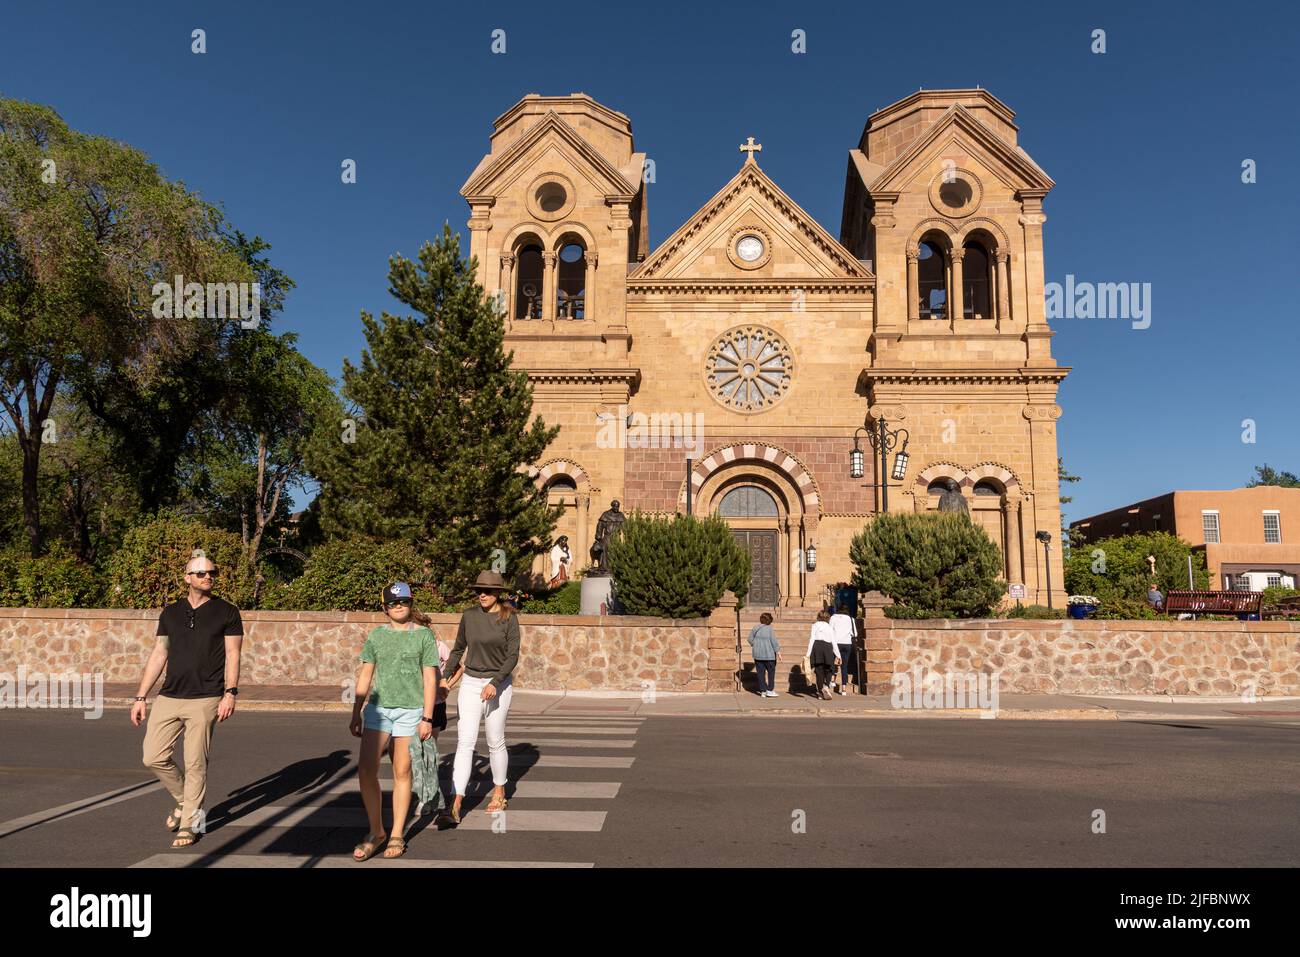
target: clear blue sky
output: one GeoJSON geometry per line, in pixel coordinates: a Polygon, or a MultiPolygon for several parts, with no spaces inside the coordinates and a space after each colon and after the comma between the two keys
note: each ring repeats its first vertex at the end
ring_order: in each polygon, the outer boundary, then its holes
{"type": "Polygon", "coordinates": [[[1060,448],[1068,468],[1084,477],[1066,514],[1075,518],[1173,489],[1243,485],[1259,462],[1300,470],[1296,380],[1300,348],[1300,295],[1283,280],[1300,272],[1297,195],[1300,16],[1294,4],[916,4],[893,10],[875,4],[659,3],[620,7],[596,3],[17,3],[7,0],[0,15],[0,93],[54,106],[74,128],[119,138],[146,151],[166,173],[223,206],[234,225],[273,243],[272,259],[299,284],[276,328],[298,331],[305,354],[334,375],[363,348],[358,312],[395,307],[386,291],[386,259],[396,251],[410,256],[447,221],[464,234],[468,210],[457,191],[488,146],[491,121],[524,94],[584,92],[631,117],[637,145],[658,164],[649,204],[652,248],[709,198],[738,168],[737,144],[752,134],[763,144],[762,165],[795,200],[838,236],[846,158],[870,112],[921,88],[984,86],[1015,109],[1023,146],[1058,184],[1045,203],[1047,279],[1152,283],[1152,327],[1111,320],[1058,320],[1053,354],[1075,370],[1061,388],[1060,448]],[[340,184],[340,162],[357,160],[358,184],[340,184]],[[206,29],[208,53],[191,54],[190,32],[206,29]],[[507,54],[490,53],[490,33],[506,29],[507,54]],[[1090,52],[1092,29],[1107,30],[1107,53],[1090,52]],[[1242,185],[1241,162],[1258,163],[1258,184],[1242,185]],[[807,31],[807,54],[790,53],[795,28],[807,31]],[[1257,422],[1257,443],[1243,444],[1241,421],[1257,422]]]}

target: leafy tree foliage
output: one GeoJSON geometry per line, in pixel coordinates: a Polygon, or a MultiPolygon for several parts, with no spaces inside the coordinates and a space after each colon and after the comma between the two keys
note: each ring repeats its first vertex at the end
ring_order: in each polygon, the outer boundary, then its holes
{"type": "Polygon", "coordinates": [[[731,589],[743,605],[752,572],[749,553],[739,545],[726,522],[717,515],[701,519],[681,513],[665,519],[633,512],[624,522],[620,533],[609,545],[609,564],[617,598],[627,614],[671,618],[695,618],[707,616],[716,608],[725,590],[731,589]]]}

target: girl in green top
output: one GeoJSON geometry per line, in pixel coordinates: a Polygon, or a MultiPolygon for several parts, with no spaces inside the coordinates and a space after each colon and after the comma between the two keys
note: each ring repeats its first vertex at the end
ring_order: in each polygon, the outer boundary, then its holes
{"type": "Polygon", "coordinates": [[[361,738],[358,777],[369,824],[369,835],[354,849],[354,861],[367,861],[387,838],[384,858],[398,858],[407,850],[403,836],[412,793],[410,737],[417,734],[422,742],[432,735],[432,715],[439,680],[439,657],[435,637],[428,627],[415,624],[410,585],[398,581],[384,590],[383,606],[390,623],[375,628],[367,638],[363,648],[350,725],[352,735],[361,738]],[[382,795],[378,775],[381,756],[388,748],[391,737],[397,745],[392,749],[393,781],[393,823],[391,839],[384,831],[382,821],[382,795]]]}

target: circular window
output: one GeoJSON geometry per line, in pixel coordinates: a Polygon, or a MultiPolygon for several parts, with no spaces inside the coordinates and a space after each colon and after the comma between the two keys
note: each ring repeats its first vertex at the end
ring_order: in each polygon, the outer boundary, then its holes
{"type": "Polygon", "coordinates": [[[581,245],[576,243],[570,243],[562,247],[559,253],[560,260],[566,263],[575,263],[583,258],[585,251],[581,245]]]}
{"type": "Polygon", "coordinates": [[[936,176],[929,189],[929,196],[932,206],[943,215],[951,217],[964,217],[975,211],[979,205],[982,197],[982,186],[980,180],[967,170],[949,167],[945,169],[936,176]]]}
{"type": "Polygon", "coordinates": [[[727,256],[734,265],[742,269],[749,270],[757,269],[765,265],[771,257],[771,240],[766,231],[756,226],[746,226],[732,231],[729,236],[726,249],[727,256]]]}
{"type": "Polygon", "coordinates": [[[531,214],[541,220],[551,222],[561,219],[572,210],[575,202],[574,188],[567,178],[557,173],[548,173],[539,177],[532,182],[526,195],[528,208],[531,214]]]}
{"type": "Polygon", "coordinates": [[[958,179],[950,183],[942,183],[939,189],[939,195],[943,204],[949,208],[959,210],[965,207],[973,197],[973,191],[966,181],[958,179]]]}
{"type": "Polygon", "coordinates": [[[554,213],[563,208],[567,201],[567,194],[563,186],[555,182],[549,182],[541,185],[535,192],[535,199],[538,206],[543,212],[554,213]]]}
{"type": "Polygon", "coordinates": [[[786,342],[775,331],[759,326],[742,326],[730,330],[717,339],[711,347],[705,362],[704,372],[707,385],[713,398],[725,407],[737,412],[754,413],[768,410],[786,395],[792,382],[793,356],[786,342]]]}

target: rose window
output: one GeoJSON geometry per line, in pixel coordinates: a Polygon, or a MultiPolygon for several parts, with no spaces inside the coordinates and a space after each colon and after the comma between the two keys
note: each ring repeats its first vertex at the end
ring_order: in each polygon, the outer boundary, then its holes
{"type": "Polygon", "coordinates": [[[759,326],[742,326],[730,330],[717,339],[709,350],[705,365],[705,378],[713,397],[724,406],[738,412],[760,412],[772,407],[786,394],[792,381],[793,358],[787,343],[772,330],[759,326]]]}

